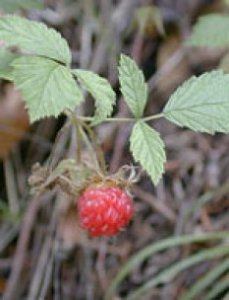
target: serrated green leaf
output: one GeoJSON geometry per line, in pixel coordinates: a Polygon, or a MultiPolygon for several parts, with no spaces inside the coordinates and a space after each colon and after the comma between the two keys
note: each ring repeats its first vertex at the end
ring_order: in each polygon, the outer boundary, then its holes
{"type": "Polygon", "coordinates": [[[220,71],[211,71],[213,72],[206,73],[198,77],[193,77],[187,81],[173,93],[163,111],[165,118],[179,126],[183,127],[187,127],[195,131],[204,132],[212,134],[216,132],[222,132],[226,133],[229,132],[229,75],[224,74],[220,71]]]}
{"type": "Polygon", "coordinates": [[[135,161],[140,163],[145,171],[146,171],[151,178],[155,185],[157,184],[161,178],[161,177],[164,172],[164,164],[166,160],[166,157],[164,149],[164,143],[160,137],[159,133],[152,128],[143,121],[138,121],[134,126],[131,134],[130,141],[130,149],[133,155],[135,161]]]}
{"type": "Polygon", "coordinates": [[[0,9],[4,10],[4,12],[8,13],[12,13],[20,9],[41,9],[44,7],[42,3],[36,0],[0,0],[0,9]]]}
{"type": "Polygon", "coordinates": [[[92,96],[95,100],[96,111],[95,112],[93,124],[97,124],[101,122],[111,115],[115,101],[116,96],[111,86],[107,80],[94,73],[90,71],[82,70],[72,70],[73,74],[77,77],[80,82],[92,96]]]}
{"type": "Polygon", "coordinates": [[[45,117],[54,116],[56,117],[66,109],[73,109],[82,102],[83,96],[72,76],[71,71],[66,67],[54,61],[40,57],[21,57],[13,61],[12,65],[14,69],[13,74],[15,86],[21,91],[29,113],[30,119],[32,122],[45,117]]]}
{"type": "Polygon", "coordinates": [[[0,78],[12,81],[13,80],[13,76],[12,73],[13,69],[11,66],[12,61],[20,55],[13,53],[4,48],[0,48],[0,78]]]}
{"type": "Polygon", "coordinates": [[[9,15],[0,17],[0,39],[8,46],[14,46],[18,47],[27,52],[31,54],[47,57],[58,61],[68,65],[71,61],[71,56],[69,48],[67,43],[65,39],[63,39],[59,33],[53,29],[49,29],[45,24],[37,22],[27,20],[18,16],[11,16],[9,15]]]}
{"type": "Polygon", "coordinates": [[[229,15],[215,14],[208,14],[210,15],[203,16],[199,18],[197,24],[193,27],[193,31],[191,35],[186,44],[189,46],[196,46],[217,47],[221,47],[228,46],[229,44],[229,15]]]}
{"type": "Polygon", "coordinates": [[[148,90],[147,85],[145,81],[143,73],[132,59],[125,55],[121,54],[119,69],[119,79],[121,87],[121,91],[128,106],[131,111],[136,118],[142,117],[145,107],[147,100],[148,90]]]}

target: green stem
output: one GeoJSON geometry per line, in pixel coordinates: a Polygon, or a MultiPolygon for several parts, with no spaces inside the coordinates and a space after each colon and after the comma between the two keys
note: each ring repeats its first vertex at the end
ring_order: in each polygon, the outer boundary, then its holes
{"type": "Polygon", "coordinates": [[[80,130],[80,126],[77,121],[76,128],[76,135],[77,139],[76,143],[77,141],[76,157],[78,163],[80,163],[81,159],[81,138],[82,138],[80,130]]]}
{"type": "MultiPolygon", "coordinates": [[[[136,120],[133,118],[107,118],[103,121],[106,122],[132,122],[136,120]]],[[[77,116],[78,119],[84,122],[90,122],[94,120],[94,118],[93,117],[77,116]]]]}
{"type": "MultiPolygon", "coordinates": [[[[113,117],[115,118],[107,118],[103,121],[106,122],[133,122],[139,119],[134,118],[127,118],[129,117],[123,118],[117,118],[113,117]]],[[[140,119],[138,120],[148,121],[155,120],[153,119],[158,119],[164,117],[164,115],[163,113],[159,113],[159,114],[152,115],[147,117],[139,118],[140,119]]],[[[93,117],[77,116],[78,119],[85,122],[89,122],[94,120],[94,118],[93,117]]]]}
{"type": "Polygon", "coordinates": [[[99,164],[102,169],[103,173],[105,174],[107,170],[106,164],[103,152],[99,142],[98,141],[97,137],[93,130],[85,123],[82,123],[82,125],[88,133],[91,139],[93,144],[94,144],[98,159],[99,164]]]}
{"type": "Polygon", "coordinates": [[[93,158],[94,163],[96,167],[96,171],[100,173],[100,164],[97,156],[95,152],[92,144],[87,134],[84,130],[84,128],[80,127],[81,134],[86,145],[88,150],[93,158]]]}
{"type": "Polygon", "coordinates": [[[54,168],[57,163],[55,160],[56,156],[56,152],[61,138],[63,135],[64,134],[66,134],[66,132],[69,127],[71,123],[70,122],[66,122],[61,129],[60,129],[55,138],[54,144],[51,150],[50,156],[49,157],[47,161],[47,164],[49,172],[51,172],[54,168]]]}
{"type": "MultiPolygon", "coordinates": [[[[97,153],[98,161],[99,164],[103,172],[106,172],[106,165],[104,157],[103,152],[92,129],[87,123],[92,121],[95,119],[92,117],[82,116],[78,116],[73,113],[72,111],[68,110],[66,110],[66,114],[70,119],[76,128],[77,132],[77,139],[80,139],[80,135],[82,135],[83,128],[84,129],[85,129],[90,137],[91,140],[95,147],[97,153]]],[[[104,122],[136,122],[140,120],[145,121],[145,122],[161,118],[165,115],[163,113],[159,113],[159,114],[152,115],[147,117],[140,118],[122,117],[118,118],[114,118],[110,117],[105,119],[104,122]]],[[[77,159],[80,160],[80,149],[78,145],[77,154],[77,159]]]]}
{"type": "MultiPolygon", "coordinates": [[[[87,124],[83,118],[83,117],[80,118],[76,115],[70,110],[66,110],[65,114],[69,117],[72,123],[76,128],[77,132],[77,138],[82,138],[87,145],[90,150],[90,151],[96,162],[98,171],[102,171],[102,175],[106,173],[106,165],[102,149],[92,128],[87,124]],[[96,155],[94,155],[94,150],[96,153],[96,155]]],[[[77,158],[80,159],[82,153],[78,153],[81,149],[79,148],[80,146],[80,141],[76,143],[78,144],[77,158]]],[[[80,161],[79,159],[78,162],[80,161]]]]}
{"type": "Polygon", "coordinates": [[[81,160],[81,139],[82,137],[80,129],[81,125],[74,114],[71,110],[66,110],[65,114],[68,116],[74,126],[76,130],[77,147],[76,150],[76,161],[79,163],[81,160]]]}
{"type": "Polygon", "coordinates": [[[142,120],[147,122],[148,121],[154,120],[157,119],[165,117],[164,116],[164,114],[163,113],[159,113],[159,114],[152,115],[147,117],[142,118],[142,120]]]}

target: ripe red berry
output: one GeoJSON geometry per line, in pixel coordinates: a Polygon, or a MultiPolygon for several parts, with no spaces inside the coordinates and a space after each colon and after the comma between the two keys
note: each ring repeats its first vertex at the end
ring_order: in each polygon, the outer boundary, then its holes
{"type": "Polygon", "coordinates": [[[80,225],[82,228],[88,230],[92,236],[111,236],[117,234],[122,228],[128,224],[134,212],[132,200],[130,196],[124,191],[118,187],[90,187],[84,191],[78,200],[78,206],[80,225]]]}

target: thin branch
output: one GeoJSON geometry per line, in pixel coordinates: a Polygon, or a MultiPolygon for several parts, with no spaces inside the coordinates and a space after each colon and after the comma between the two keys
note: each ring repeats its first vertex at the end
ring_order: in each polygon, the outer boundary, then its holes
{"type": "Polygon", "coordinates": [[[42,203],[46,199],[53,195],[53,193],[49,193],[42,197],[38,197],[40,196],[35,197],[29,202],[27,210],[25,214],[18,241],[13,261],[10,275],[6,289],[2,299],[5,300],[11,300],[18,299],[19,295],[18,294],[18,287],[20,283],[20,278],[28,253],[28,246],[34,223],[36,219],[37,214],[42,203]]]}

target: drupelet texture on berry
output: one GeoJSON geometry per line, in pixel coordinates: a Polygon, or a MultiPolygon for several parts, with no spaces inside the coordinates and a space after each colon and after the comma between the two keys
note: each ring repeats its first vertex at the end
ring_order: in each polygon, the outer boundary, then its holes
{"type": "Polygon", "coordinates": [[[77,203],[79,215],[80,226],[85,229],[93,236],[111,236],[117,234],[121,229],[127,225],[132,217],[134,212],[132,199],[131,198],[126,191],[123,190],[118,187],[88,187],[82,194],[79,198],[77,203]]]}

